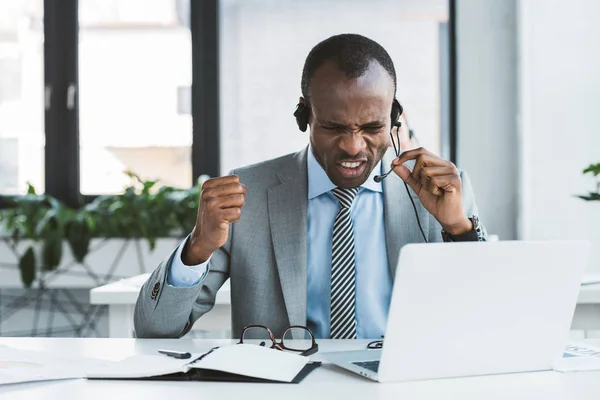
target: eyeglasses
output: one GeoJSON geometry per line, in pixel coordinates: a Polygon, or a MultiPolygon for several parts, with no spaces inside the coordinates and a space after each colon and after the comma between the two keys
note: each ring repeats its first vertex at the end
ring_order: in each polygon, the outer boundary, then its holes
{"type": "MultiPolygon", "coordinates": [[[[303,356],[308,356],[318,352],[318,345],[315,340],[313,333],[307,327],[297,325],[291,326],[284,331],[280,342],[277,341],[274,334],[268,327],[261,325],[249,325],[244,328],[241,334],[239,344],[243,344],[245,339],[248,344],[248,340],[257,339],[267,339],[271,341],[271,349],[284,350],[298,352],[303,356]],[[295,338],[303,338],[306,340],[300,341],[292,340],[295,338]],[[310,340],[310,344],[306,343],[307,336],[310,340]]],[[[264,340],[259,346],[265,346],[264,340]]]]}

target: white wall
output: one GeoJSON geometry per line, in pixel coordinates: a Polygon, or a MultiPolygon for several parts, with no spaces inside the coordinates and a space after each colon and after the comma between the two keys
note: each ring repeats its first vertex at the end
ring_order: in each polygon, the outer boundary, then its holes
{"type": "Polygon", "coordinates": [[[315,0],[302,1],[292,0],[222,0],[220,13],[221,67],[221,172],[225,173],[234,168],[297,151],[308,144],[308,133],[300,132],[292,115],[300,95],[300,79],[305,58],[314,45],[331,35],[346,32],[363,34],[380,43],[390,54],[394,62],[398,78],[397,97],[403,105],[410,125],[422,145],[439,154],[440,110],[440,50],[439,46],[440,24],[448,21],[448,0],[347,0],[343,1],[315,0]]]}
{"type": "Polygon", "coordinates": [[[587,203],[573,196],[593,189],[593,180],[582,177],[581,170],[592,162],[600,162],[600,0],[546,0],[542,2],[535,0],[519,0],[519,41],[521,158],[523,166],[521,174],[520,236],[525,239],[586,239],[592,241],[592,253],[588,271],[600,273],[600,202],[587,203]]]}
{"type": "Polygon", "coordinates": [[[518,164],[516,114],[517,83],[516,38],[516,0],[456,0],[457,33],[457,56],[458,132],[457,163],[459,168],[466,170],[472,181],[481,218],[490,233],[498,234],[501,240],[513,239],[517,236],[516,218],[517,212],[518,164]]]}

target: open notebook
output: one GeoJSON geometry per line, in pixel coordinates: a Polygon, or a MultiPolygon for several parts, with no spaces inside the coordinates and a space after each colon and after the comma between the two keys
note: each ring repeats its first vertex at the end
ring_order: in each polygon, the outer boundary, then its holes
{"type": "Polygon", "coordinates": [[[298,383],[321,363],[311,363],[309,358],[295,354],[250,344],[237,344],[214,348],[205,354],[194,354],[188,359],[177,359],[161,355],[140,355],[132,356],[118,362],[108,362],[103,365],[96,365],[89,369],[86,374],[88,379],[130,379],[224,381],[298,383]]]}

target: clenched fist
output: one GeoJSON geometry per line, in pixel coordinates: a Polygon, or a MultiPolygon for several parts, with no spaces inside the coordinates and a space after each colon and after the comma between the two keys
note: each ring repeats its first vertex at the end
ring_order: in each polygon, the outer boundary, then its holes
{"type": "Polygon", "coordinates": [[[224,245],[227,240],[229,232],[229,224],[239,221],[247,190],[236,175],[208,179],[203,183],[196,223],[182,257],[185,265],[195,265],[206,261],[214,251],[224,245]]]}

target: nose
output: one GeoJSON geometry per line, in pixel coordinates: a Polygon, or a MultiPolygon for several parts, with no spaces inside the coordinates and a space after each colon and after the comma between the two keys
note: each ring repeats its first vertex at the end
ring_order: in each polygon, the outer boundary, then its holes
{"type": "Polygon", "coordinates": [[[354,157],[362,151],[366,149],[366,143],[362,135],[358,133],[348,133],[341,138],[338,147],[349,155],[354,157]]]}

